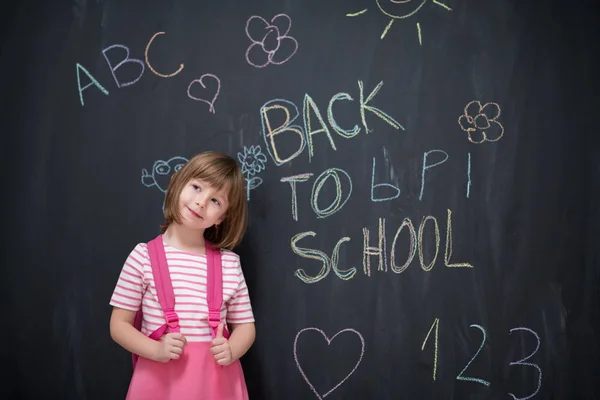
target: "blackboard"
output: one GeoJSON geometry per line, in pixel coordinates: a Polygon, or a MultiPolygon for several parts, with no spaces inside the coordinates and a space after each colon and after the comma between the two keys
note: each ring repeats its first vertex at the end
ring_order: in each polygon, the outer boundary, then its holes
{"type": "Polygon", "coordinates": [[[247,179],[250,220],[247,234],[238,248],[256,316],[257,341],[242,361],[252,399],[591,399],[599,397],[599,239],[597,128],[598,14],[595,2],[422,0],[234,1],[82,1],[20,2],[2,5],[2,115],[5,234],[1,292],[4,306],[2,399],[124,399],[131,372],[131,356],[110,339],[108,302],[124,259],[136,243],[152,239],[158,232],[166,183],[176,166],[205,150],[221,151],[239,159],[247,179]]]}

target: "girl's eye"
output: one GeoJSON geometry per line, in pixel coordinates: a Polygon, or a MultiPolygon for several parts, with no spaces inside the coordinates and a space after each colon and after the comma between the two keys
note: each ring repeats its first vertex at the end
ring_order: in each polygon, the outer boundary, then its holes
{"type": "Polygon", "coordinates": [[[194,184],[192,185],[195,190],[199,190],[200,188],[198,185],[194,184]]]}
{"type": "Polygon", "coordinates": [[[218,205],[220,205],[220,203],[217,199],[213,198],[212,201],[218,205]]]}

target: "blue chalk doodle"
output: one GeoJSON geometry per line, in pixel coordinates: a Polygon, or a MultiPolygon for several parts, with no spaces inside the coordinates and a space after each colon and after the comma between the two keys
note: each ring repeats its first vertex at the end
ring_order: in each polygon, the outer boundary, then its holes
{"type": "MultiPolygon", "coordinates": [[[[170,180],[171,176],[182,168],[188,161],[186,158],[179,156],[175,156],[166,161],[160,160],[155,161],[150,174],[146,169],[142,169],[141,180],[142,184],[147,187],[156,186],[161,192],[166,193],[170,180]]],[[[164,213],[164,197],[163,199],[162,209],[164,213]]]]}
{"type": "Polygon", "coordinates": [[[266,168],[265,166],[267,159],[266,155],[262,151],[260,145],[248,147],[244,145],[243,152],[238,152],[237,154],[246,182],[246,186],[247,200],[250,201],[250,191],[256,188],[262,184],[262,179],[256,175],[266,168]]]}
{"type": "Polygon", "coordinates": [[[171,175],[173,174],[183,167],[188,161],[185,157],[176,156],[166,161],[162,160],[156,160],[150,174],[146,169],[142,169],[141,181],[144,186],[149,187],[155,186],[164,193],[166,193],[171,175]]]}

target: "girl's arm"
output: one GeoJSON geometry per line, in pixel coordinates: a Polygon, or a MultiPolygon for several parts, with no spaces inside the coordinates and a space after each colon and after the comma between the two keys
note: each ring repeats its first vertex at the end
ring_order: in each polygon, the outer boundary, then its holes
{"type": "Polygon", "coordinates": [[[228,341],[231,352],[232,361],[238,360],[240,358],[247,352],[252,345],[255,339],[255,325],[252,321],[251,323],[230,324],[232,332],[228,341]]]}
{"type": "Polygon", "coordinates": [[[113,340],[124,348],[130,352],[151,360],[158,361],[157,357],[160,351],[160,342],[151,339],[142,333],[133,326],[135,318],[136,312],[124,309],[114,307],[110,319],[110,333],[113,340]]]}

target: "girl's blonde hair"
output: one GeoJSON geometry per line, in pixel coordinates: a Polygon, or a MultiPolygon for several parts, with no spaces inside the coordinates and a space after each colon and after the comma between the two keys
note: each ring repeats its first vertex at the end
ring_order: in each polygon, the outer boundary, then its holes
{"type": "Polygon", "coordinates": [[[193,179],[197,179],[207,182],[218,190],[226,189],[228,194],[228,208],[224,219],[218,227],[212,226],[206,229],[204,233],[205,239],[211,241],[216,248],[233,249],[241,240],[247,228],[247,206],[243,174],[237,162],[231,157],[222,153],[209,151],[198,154],[191,159],[178,171],[172,175],[167,189],[164,207],[165,222],[161,227],[161,232],[165,232],[169,225],[174,222],[180,223],[179,198],[184,187],[193,179]]]}

